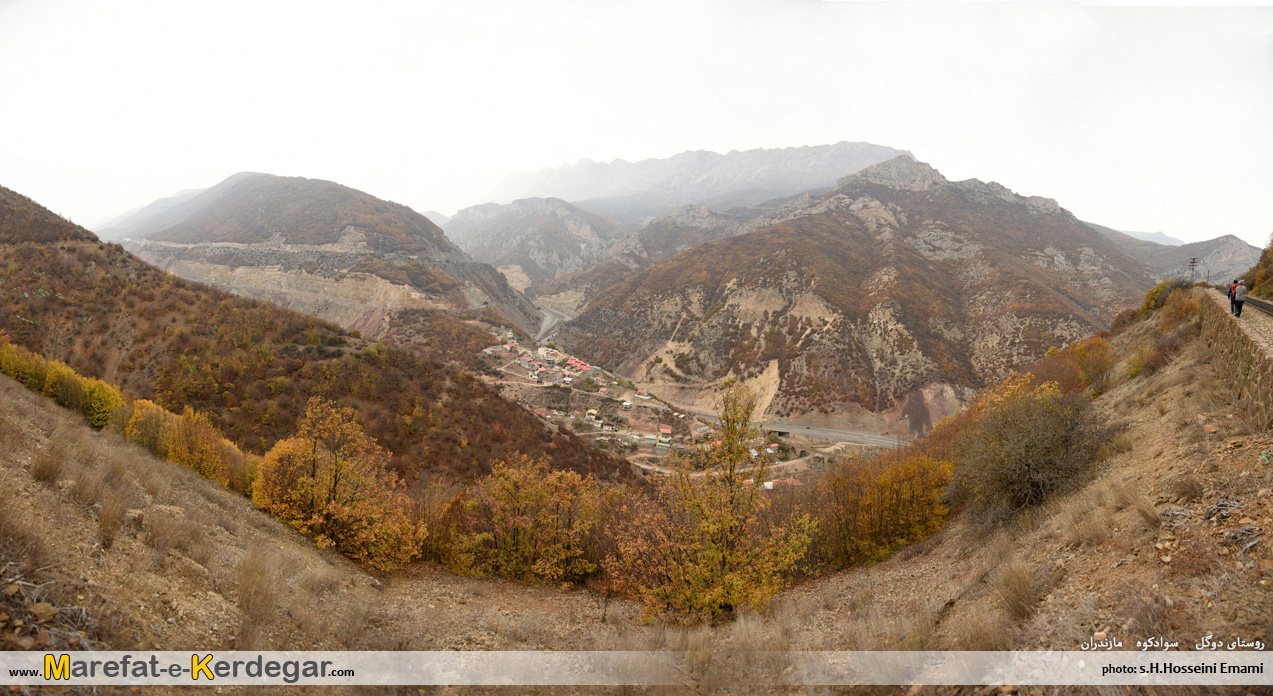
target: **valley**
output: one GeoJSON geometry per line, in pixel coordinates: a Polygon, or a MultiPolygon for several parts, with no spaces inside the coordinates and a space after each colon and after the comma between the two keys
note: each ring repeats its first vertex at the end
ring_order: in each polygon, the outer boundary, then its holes
{"type": "Polygon", "coordinates": [[[0,2],[0,583],[0,694],[124,696],[139,694],[521,695],[1256,696],[1273,693],[1273,244],[1268,220],[1273,5],[788,1],[590,2],[164,3],[0,2]]]}
{"type": "Polygon", "coordinates": [[[1266,381],[1273,377],[1273,316],[1223,317],[1220,294],[1177,281],[1141,291],[1154,277],[1048,200],[1022,197],[981,182],[951,182],[909,158],[865,169],[826,194],[788,200],[717,241],[698,241],[663,261],[634,268],[569,312],[510,291],[541,318],[524,329],[456,279],[481,262],[368,252],[367,232],[349,227],[331,242],[130,240],[167,273],[3,190],[0,259],[5,268],[0,353],[0,380],[0,431],[17,446],[0,464],[12,482],[0,520],[0,568],[21,582],[0,608],[37,619],[0,635],[13,648],[191,647],[440,650],[661,650],[683,667],[674,681],[697,689],[801,669],[798,650],[1069,649],[1094,635],[1194,635],[1204,628],[1242,639],[1273,639],[1255,607],[1267,602],[1273,564],[1260,540],[1273,512],[1273,474],[1249,460],[1273,452],[1266,381]],[[756,500],[746,544],[793,544],[782,571],[758,569],[727,607],[685,589],[665,600],[659,564],[693,568],[693,559],[662,556],[697,494],[756,500]],[[383,511],[364,520],[373,536],[342,536],[304,516],[291,518],[279,466],[324,441],[315,423],[328,412],[381,472],[383,511]],[[1012,491],[966,493],[990,484],[967,463],[1020,439],[1035,453],[1072,428],[1074,454],[1044,468],[1082,465],[1042,503],[996,518],[1012,491]],[[1062,398],[1088,421],[989,435],[1011,412],[1062,398]],[[1231,364],[1209,359],[1215,343],[1255,368],[1256,381],[1236,380],[1231,364]],[[534,518],[527,546],[505,547],[508,531],[534,518]],[[49,566],[47,544],[53,538],[75,560],[49,566]],[[194,426],[225,440],[183,445],[194,426]],[[775,653],[772,666],[742,659],[748,649],[775,653]],[[148,435],[142,424],[156,411],[171,424],[148,435]],[[141,592],[158,599],[130,606],[117,598],[141,592]],[[706,665],[692,656],[707,648],[722,656],[706,665]],[[841,391],[811,400],[831,383],[841,391]]]}

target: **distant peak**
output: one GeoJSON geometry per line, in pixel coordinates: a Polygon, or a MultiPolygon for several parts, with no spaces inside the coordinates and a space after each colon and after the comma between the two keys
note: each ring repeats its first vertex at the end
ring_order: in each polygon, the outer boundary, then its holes
{"type": "Polygon", "coordinates": [[[902,155],[868,167],[838,182],[837,189],[856,183],[871,183],[898,190],[923,191],[948,183],[947,179],[939,172],[926,163],[919,162],[908,156],[902,155]]]}

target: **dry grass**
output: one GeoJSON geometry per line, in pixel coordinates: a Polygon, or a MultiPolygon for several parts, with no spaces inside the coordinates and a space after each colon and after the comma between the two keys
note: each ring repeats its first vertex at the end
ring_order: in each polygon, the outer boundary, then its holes
{"type": "Polygon", "coordinates": [[[324,563],[313,567],[303,573],[298,581],[300,587],[311,596],[317,599],[334,592],[340,587],[341,577],[331,566],[324,563]]]}
{"type": "Polygon", "coordinates": [[[1132,635],[1149,637],[1170,635],[1169,629],[1168,612],[1164,599],[1160,596],[1155,594],[1146,595],[1132,594],[1127,597],[1120,606],[1119,613],[1127,618],[1128,630],[1132,635]]]}
{"type": "Polygon", "coordinates": [[[996,612],[978,612],[965,614],[948,622],[944,627],[947,649],[965,651],[1000,651],[1012,649],[1012,629],[1003,615],[996,612]]]}
{"type": "Polygon", "coordinates": [[[1076,522],[1071,524],[1068,537],[1069,543],[1081,546],[1097,546],[1111,540],[1112,519],[1109,511],[1103,508],[1095,508],[1079,518],[1076,522]]]}
{"type": "Polygon", "coordinates": [[[1155,503],[1132,485],[1126,482],[1117,482],[1112,488],[1114,502],[1118,511],[1131,507],[1150,530],[1158,529],[1162,523],[1162,517],[1155,507],[1155,503]]]}
{"type": "Polygon", "coordinates": [[[20,426],[17,421],[8,418],[0,417],[0,441],[7,443],[11,446],[19,446],[24,445],[27,438],[27,434],[20,426]]]}
{"type": "Polygon", "coordinates": [[[260,544],[249,547],[237,569],[238,601],[241,621],[236,643],[237,650],[252,649],[260,639],[262,632],[267,628],[278,605],[282,581],[270,550],[260,544]]]}
{"type": "Polygon", "coordinates": [[[1173,491],[1176,497],[1188,502],[1195,502],[1201,499],[1204,493],[1204,487],[1200,480],[1191,474],[1184,474],[1177,477],[1173,483],[1173,491]]]}
{"type": "Polygon", "coordinates": [[[146,544],[152,548],[161,560],[173,551],[179,551],[194,559],[193,553],[201,546],[203,531],[199,525],[175,513],[167,511],[154,511],[146,516],[147,533],[145,538],[146,544]]]}
{"type": "Polygon", "coordinates": [[[1015,558],[1008,561],[1001,567],[996,588],[1000,602],[1009,617],[1015,621],[1022,621],[1029,618],[1035,611],[1039,597],[1034,575],[1028,563],[1020,558],[1015,558]]]}
{"type": "Polygon", "coordinates": [[[1122,431],[1114,435],[1110,443],[1113,450],[1117,453],[1131,452],[1134,447],[1134,440],[1130,432],[1126,431],[1122,431]]]}
{"type": "Polygon", "coordinates": [[[9,499],[12,495],[7,488],[0,488],[0,562],[0,566],[10,562],[18,565],[25,574],[49,565],[52,555],[44,541],[21,517],[17,511],[17,506],[9,499]]]}
{"type": "Polygon", "coordinates": [[[1113,520],[1109,507],[1114,494],[1106,485],[1090,487],[1066,500],[1062,505],[1051,523],[1048,536],[1062,539],[1067,546],[1095,546],[1112,541],[1113,520]]]}
{"type": "Polygon", "coordinates": [[[31,475],[36,481],[53,488],[64,477],[66,469],[67,452],[59,445],[54,444],[39,451],[33,458],[31,464],[31,475]]]}
{"type": "Polygon", "coordinates": [[[71,489],[71,497],[79,504],[86,507],[91,507],[99,502],[107,489],[109,474],[107,469],[102,467],[90,469],[80,468],[75,472],[73,485],[71,489]]]}
{"type": "Polygon", "coordinates": [[[100,507],[98,511],[98,530],[99,540],[103,548],[111,548],[122,526],[125,514],[130,507],[131,497],[126,491],[118,487],[108,487],[103,493],[100,499],[100,507]]]}

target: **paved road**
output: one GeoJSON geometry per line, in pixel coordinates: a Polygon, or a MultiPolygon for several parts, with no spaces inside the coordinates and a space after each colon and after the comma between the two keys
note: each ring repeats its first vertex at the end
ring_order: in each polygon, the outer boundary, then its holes
{"type": "Polygon", "coordinates": [[[866,445],[872,447],[895,448],[901,445],[909,444],[909,440],[902,440],[900,444],[897,438],[889,437],[863,431],[843,430],[809,427],[792,424],[785,424],[768,422],[755,424],[763,430],[788,432],[794,435],[800,435],[856,444],[866,445]]]}
{"type": "Polygon", "coordinates": [[[542,341],[544,337],[550,334],[558,321],[569,321],[572,317],[552,309],[541,308],[539,311],[545,318],[535,339],[537,341],[542,341]]]}
{"type": "MultiPolygon", "coordinates": [[[[770,422],[764,423],[752,423],[755,427],[768,431],[778,431],[835,441],[881,448],[895,448],[909,443],[909,440],[902,440],[899,445],[899,439],[865,431],[845,430],[811,427],[799,425],[770,422]]],[[[693,415],[711,422],[717,422],[716,417],[707,414],[693,413],[693,415]]]]}

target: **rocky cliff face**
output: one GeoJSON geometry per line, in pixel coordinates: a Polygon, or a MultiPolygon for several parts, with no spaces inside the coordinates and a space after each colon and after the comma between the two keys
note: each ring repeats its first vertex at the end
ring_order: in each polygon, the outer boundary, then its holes
{"type": "Polygon", "coordinates": [[[915,423],[928,395],[946,402],[1043,355],[1045,351],[1098,331],[1119,309],[1136,302],[1152,280],[1148,270],[1072,217],[1051,199],[1019,196],[994,183],[947,181],[938,171],[909,159],[888,162],[842,180],[832,193],[801,198],[741,225],[742,234],[691,249],[633,275],[596,298],[560,335],[584,355],[633,377],[670,385],[707,385],[730,376],[753,379],[772,369],[779,379],[766,415],[780,418],[852,417],[859,411],[910,413],[915,423]]]}

